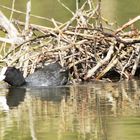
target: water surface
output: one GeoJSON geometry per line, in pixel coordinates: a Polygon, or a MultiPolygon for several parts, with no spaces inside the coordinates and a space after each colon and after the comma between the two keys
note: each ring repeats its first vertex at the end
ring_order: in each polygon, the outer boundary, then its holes
{"type": "Polygon", "coordinates": [[[0,96],[0,139],[4,139],[25,140],[31,140],[29,139],[38,140],[103,140],[117,140],[115,139],[124,140],[140,140],[140,135],[139,131],[140,127],[140,106],[139,102],[140,92],[140,81],[133,80],[131,81],[125,81],[117,83],[99,82],[95,83],[91,83],[84,85],[79,85],[62,87],[48,88],[17,88],[1,89],[0,96]]]}

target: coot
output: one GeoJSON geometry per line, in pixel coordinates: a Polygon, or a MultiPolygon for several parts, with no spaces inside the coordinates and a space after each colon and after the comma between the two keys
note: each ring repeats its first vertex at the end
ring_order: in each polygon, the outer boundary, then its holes
{"type": "Polygon", "coordinates": [[[59,63],[55,62],[47,65],[42,68],[37,69],[34,73],[29,75],[28,77],[24,78],[22,72],[14,67],[4,67],[1,72],[0,77],[1,82],[3,80],[12,86],[24,86],[22,85],[31,86],[56,86],[65,85],[67,83],[68,79],[68,70],[63,69],[59,63]]]}

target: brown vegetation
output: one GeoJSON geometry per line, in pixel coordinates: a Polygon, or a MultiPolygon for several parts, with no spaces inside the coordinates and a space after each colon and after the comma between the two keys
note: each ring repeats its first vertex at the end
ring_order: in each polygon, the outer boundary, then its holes
{"type": "Polygon", "coordinates": [[[6,38],[0,38],[0,41],[4,42],[1,47],[1,54],[5,54],[0,57],[0,62],[9,66],[13,65],[20,68],[24,71],[24,77],[28,74],[33,72],[40,62],[51,61],[59,61],[61,65],[67,67],[70,71],[70,79],[72,82],[77,81],[84,81],[94,79],[100,79],[106,76],[108,72],[113,71],[119,73],[121,78],[125,78],[129,79],[130,77],[134,76],[137,69],[139,65],[140,54],[139,37],[139,33],[138,29],[133,28],[133,23],[139,20],[139,16],[130,21],[121,27],[115,30],[106,28],[103,23],[109,24],[101,17],[101,2],[99,1],[96,6],[92,6],[95,5],[92,0],[87,0],[79,10],[78,8],[74,14],[72,11],[72,18],[68,22],[64,23],[60,23],[52,19],[51,21],[55,27],[46,27],[29,23],[30,15],[30,1],[28,1],[27,6],[26,20],[25,23],[23,22],[12,19],[12,23],[6,18],[2,12],[0,14],[0,26],[2,31],[6,34],[6,38]],[[8,46],[8,51],[5,51],[8,45],[4,45],[7,43],[11,44],[9,48],[8,46]],[[127,27],[131,27],[129,31],[124,31],[127,27]]]}

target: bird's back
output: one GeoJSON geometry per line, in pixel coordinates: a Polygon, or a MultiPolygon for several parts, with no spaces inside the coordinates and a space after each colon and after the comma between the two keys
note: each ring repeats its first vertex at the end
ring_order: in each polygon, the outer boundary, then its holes
{"type": "Polygon", "coordinates": [[[59,63],[54,63],[50,64],[46,66],[44,66],[44,67],[37,70],[32,74],[29,75],[26,79],[27,85],[32,86],[56,86],[63,85],[67,83],[68,75],[68,71],[64,70],[59,63]]]}

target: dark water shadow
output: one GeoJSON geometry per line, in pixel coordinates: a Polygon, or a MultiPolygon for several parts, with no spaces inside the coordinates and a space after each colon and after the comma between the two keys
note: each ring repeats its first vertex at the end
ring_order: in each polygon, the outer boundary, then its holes
{"type": "Polygon", "coordinates": [[[16,107],[22,102],[24,102],[24,99],[26,95],[28,95],[34,98],[38,98],[43,101],[45,100],[46,101],[60,102],[61,100],[65,98],[65,99],[70,95],[69,91],[69,87],[55,87],[47,88],[45,87],[41,88],[37,87],[27,88],[29,89],[25,88],[16,88],[10,87],[12,88],[9,88],[7,96],[6,95],[7,105],[11,108],[16,107]]]}
{"type": "Polygon", "coordinates": [[[26,89],[22,88],[9,88],[9,91],[6,97],[7,101],[7,105],[10,107],[14,107],[18,106],[21,102],[23,102],[25,97],[26,89]]]}
{"type": "Polygon", "coordinates": [[[47,88],[49,87],[42,87],[44,88],[40,87],[37,87],[31,88],[27,90],[26,94],[29,94],[30,96],[40,98],[42,100],[57,102],[59,102],[64,98],[68,98],[66,97],[70,95],[69,91],[69,87],[65,87],[65,86],[63,87],[53,87],[47,88]]]}

